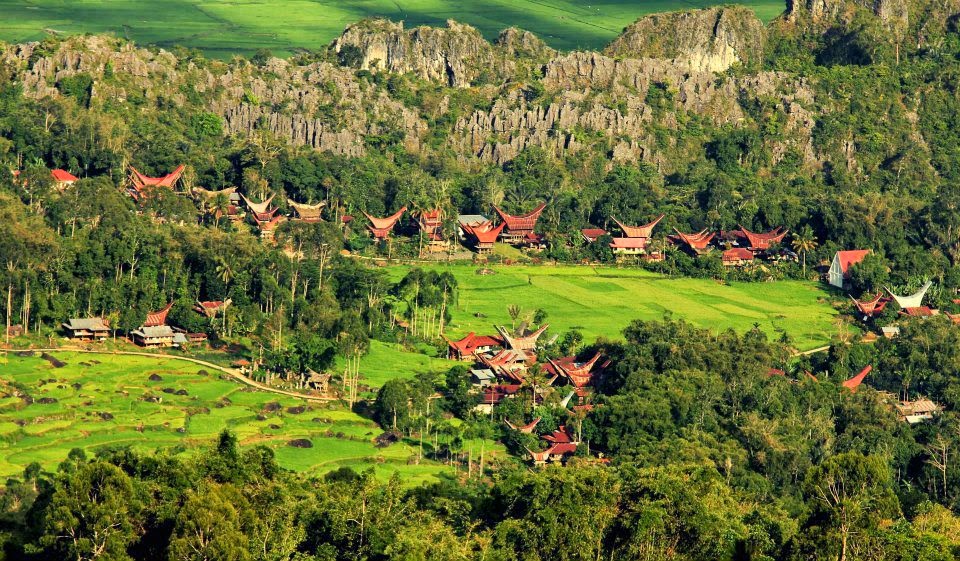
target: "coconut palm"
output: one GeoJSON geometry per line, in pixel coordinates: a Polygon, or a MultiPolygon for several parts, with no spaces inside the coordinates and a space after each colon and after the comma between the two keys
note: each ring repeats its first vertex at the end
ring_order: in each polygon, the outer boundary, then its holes
{"type": "Polygon", "coordinates": [[[814,234],[809,225],[805,225],[793,238],[792,245],[797,252],[801,254],[802,262],[803,276],[806,277],[806,253],[814,250],[818,247],[818,243],[814,234]]]}

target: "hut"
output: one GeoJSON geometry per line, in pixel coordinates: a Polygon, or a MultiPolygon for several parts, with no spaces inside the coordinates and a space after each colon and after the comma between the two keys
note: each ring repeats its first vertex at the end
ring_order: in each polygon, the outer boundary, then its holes
{"type": "Polygon", "coordinates": [[[108,338],[110,333],[110,328],[104,319],[99,317],[92,317],[90,318],[72,318],[67,322],[62,325],[69,338],[79,341],[86,341],[103,340],[108,338]]]}

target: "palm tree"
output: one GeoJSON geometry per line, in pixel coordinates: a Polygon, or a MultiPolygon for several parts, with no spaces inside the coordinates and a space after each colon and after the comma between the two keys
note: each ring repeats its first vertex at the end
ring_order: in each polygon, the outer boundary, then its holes
{"type": "Polygon", "coordinates": [[[216,195],[210,203],[210,209],[213,213],[215,220],[215,225],[216,229],[219,229],[219,224],[222,217],[228,213],[230,205],[229,198],[222,192],[216,195]]]}
{"type": "Polygon", "coordinates": [[[215,270],[218,277],[225,285],[229,285],[235,275],[229,263],[225,259],[220,258],[215,270]]]}
{"type": "Polygon", "coordinates": [[[522,310],[519,305],[515,304],[509,304],[507,307],[507,311],[512,321],[512,329],[516,329],[516,323],[522,312],[522,310]]]}
{"type": "Polygon", "coordinates": [[[803,276],[806,277],[806,256],[807,252],[814,250],[818,247],[818,243],[814,234],[809,225],[805,225],[799,232],[794,235],[792,243],[794,249],[801,254],[802,260],[803,276]]]}

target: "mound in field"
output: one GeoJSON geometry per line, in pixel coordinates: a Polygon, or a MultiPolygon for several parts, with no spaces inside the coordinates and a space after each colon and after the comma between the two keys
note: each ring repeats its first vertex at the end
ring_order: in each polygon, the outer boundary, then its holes
{"type": "Polygon", "coordinates": [[[295,439],[287,442],[288,446],[296,448],[312,448],[313,444],[310,440],[306,439],[295,439]]]}
{"type": "Polygon", "coordinates": [[[155,373],[152,373],[148,378],[149,381],[158,382],[163,380],[163,378],[159,375],[155,373]]]}
{"type": "Polygon", "coordinates": [[[397,442],[401,439],[401,434],[395,431],[388,431],[379,435],[375,440],[375,445],[379,448],[384,448],[389,446],[397,442]]]}
{"type": "Polygon", "coordinates": [[[48,353],[43,353],[40,357],[47,361],[55,368],[61,368],[67,365],[63,362],[57,359],[48,353]]]}
{"type": "Polygon", "coordinates": [[[279,411],[282,407],[280,403],[274,402],[270,402],[263,405],[263,410],[267,412],[274,412],[279,411]]]}
{"type": "Polygon", "coordinates": [[[304,413],[306,411],[306,407],[304,406],[296,406],[294,407],[288,407],[287,409],[287,413],[291,414],[295,414],[295,415],[304,413]]]}
{"type": "Polygon", "coordinates": [[[59,401],[55,398],[49,397],[44,397],[37,400],[37,403],[42,404],[53,404],[58,402],[59,401]]]}

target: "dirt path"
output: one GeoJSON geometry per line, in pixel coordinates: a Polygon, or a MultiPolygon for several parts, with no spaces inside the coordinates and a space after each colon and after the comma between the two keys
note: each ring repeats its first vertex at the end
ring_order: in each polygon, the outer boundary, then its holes
{"type": "Polygon", "coordinates": [[[51,353],[62,352],[70,352],[105,355],[119,355],[136,356],[160,359],[176,360],[189,362],[224,373],[239,382],[259,390],[312,402],[321,402],[340,401],[336,397],[312,396],[270,387],[247,377],[236,369],[223,367],[206,361],[190,357],[167,355],[143,352],[91,350],[69,347],[60,348],[12,349],[5,351],[10,353],[25,352],[51,353]]]}
{"type": "Polygon", "coordinates": [[[794,357],[801,356],[806,356],[822,352],[830,351],[831,345],[827,345],[805,351],[799,351],[793,354],[794,357]]]}

